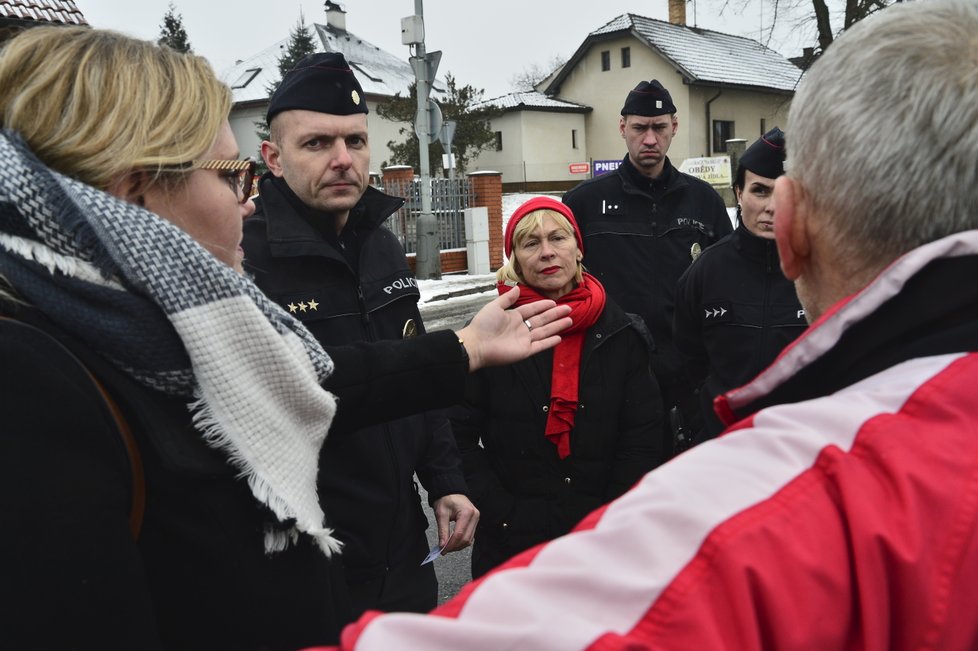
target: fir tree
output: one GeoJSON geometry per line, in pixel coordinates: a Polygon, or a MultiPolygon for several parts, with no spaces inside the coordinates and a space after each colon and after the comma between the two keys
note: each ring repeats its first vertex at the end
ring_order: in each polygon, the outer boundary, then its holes
{"type": "MultiPolygon", "coordinates": [[[[266,89],[269,95],[273,94],[283,78],[303,57],[317,51],[315,38],[310,27],[305,22],[301,10],[299,20],[291,31],[285,50],[278,59],[278,66],[279,74],[276,80],[268,85],[266,89]]],[[[263,118],[262,120],[255,122],[256,132],[261,140],[269,140],[269,126],[263,118]]],[[[259,168],[263,174],[267,169],[259,156],[259,168]]]]}
{"type": "Polygon", "coordinates": [[[165,15],[161,27],[160,36],[157,42],[162,46],[167,46],[180,52],[191,53],[192,50],[187,33],[182,22],[182,15],[177,13],[174,4],[171,2],[165,15]]]}

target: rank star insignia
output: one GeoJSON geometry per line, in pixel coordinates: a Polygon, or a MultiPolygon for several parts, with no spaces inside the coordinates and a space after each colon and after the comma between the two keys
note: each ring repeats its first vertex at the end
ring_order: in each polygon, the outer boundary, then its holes
{"type": "Polygon", "coordinates": [[[358,106],[360,103],[360,97],[357,91],[353,90],[351,93],[351,98],[354,104],[358,106]]]}
{"type": "Polygon", "coordinates": [[[299,304],[299,308],[302,313],[306,312],[308,308],[308,305],[304,302],[300,302],[299,304]]]}
{"type": "Polygon", "coordinates": [[[298,307],[295,303],[291,303],[287,306],[290,312],[291,313],[296,313],[298,307]]]}
{"type": "Polygon", "coordinates": [[[318,307],[319,303],[314,300],[310,300],[309,302],[308,300],[308,306],[310,310],[314,311],[318,311],[318,307]]]}

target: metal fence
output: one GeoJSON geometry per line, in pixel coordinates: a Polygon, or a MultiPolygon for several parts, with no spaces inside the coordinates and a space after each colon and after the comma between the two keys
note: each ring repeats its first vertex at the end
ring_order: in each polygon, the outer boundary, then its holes
{"type": "MultiPolygon", "coordinates": [[[[465,248],[466,240],[463,210],[472,206],[474,199],[474,193],[471,182],[468,178],[431,178],[432,202],[431,208],[438,224],[439,250],[465,248]]],[[[388,218],[386,224],[398,237],[407,253],[414,253],[417,249],[417,218],[421,211],[421,186],[419,180],[409,181],[388,180],[382,189],[388,194],[405,198],[406,202],[402,208],[388,218]]]]}

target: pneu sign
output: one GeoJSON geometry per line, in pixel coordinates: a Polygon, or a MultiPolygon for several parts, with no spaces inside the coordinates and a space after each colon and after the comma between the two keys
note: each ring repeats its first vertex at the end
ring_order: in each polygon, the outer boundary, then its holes
{"type": "Polygon", "coordinates": [[[609,172],[615,171],[620,165],[622,161],[621,159],[617,159],[613,160],[594,160],[594,175],[597,176],[609,172]]]}

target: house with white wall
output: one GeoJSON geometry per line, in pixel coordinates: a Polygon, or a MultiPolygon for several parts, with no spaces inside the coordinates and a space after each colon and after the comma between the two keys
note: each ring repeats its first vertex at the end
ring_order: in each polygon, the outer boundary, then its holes
{"type": "Polygon", "coordinates": [[[727,139],[741,138],[750,143],[775,125],[788,131],[787,110],[802,71],[782,55],[752,39],[686,25],[684,0],[670,0],[670,21],[664,21],[627,13],[592,31],[565,64],[537,86],[538,97],[521,101],[517,94],[486,101],[503,109],[504,115],[492,123],[502,150],[483,153],[469,166],[472,171],[494,169],[503,173],[504,189],[566,189],[594,173],[594,162],[621,160],[626,151],[618,128],[621,107],[628,91],[643,80],[657,79],[669,90],[678,109],[679,130],[668,155],[677,167],[686,158],[725,154],[727,139]],[[593,163],[587,173],[579,172],[582,160],[593,163]]]}
{"type": "Polygon", "coordinates": [[[585,139],[587,114],[592,110],[588,106],[547,96],[538,90],[514,93],[482,102],[502,110],[502,115],[490,121],[496,138],[493,149],[481,152],[469,167],[469,171],[493,170],[503,174],[503,182],[511,186],[518,184],[521,191],[533,190],[541,180],[546,185],[555,180],[573,181],[581,179],[570,171],[571,165],[588,161],[585,139]]]}
{"type": "MultiPolygon", "coordinates": [[[[389,142],[402,140],[399,130],[405,125],[381,118],[376,111],[378,105],[398,94],[404,97],[410,96],[410,87],[415,78],[407,56],[399,57],[383,50],[348,31],[346,27],[346,13],[339,5],[326,1],[326,24],[315,23],[311,25],[319,46],[316,51],[342,53],[362,86],[368,109],[368,135],[371,151],[371,173],[379,173],[381,168],[390,162],[389,142]]],[[[264,119],[270,95],[269,87],[279,81],[278,61],[290,40],[286,38],[220,72],[220,77],[232,88],[233,104],[230,116],[230,124],[244,156],[260,157],[256,123],[264,119]]],[[[440,80],[435,80],[431,96],[437,100],[445,94],[445,84],[440,80]]]]}

